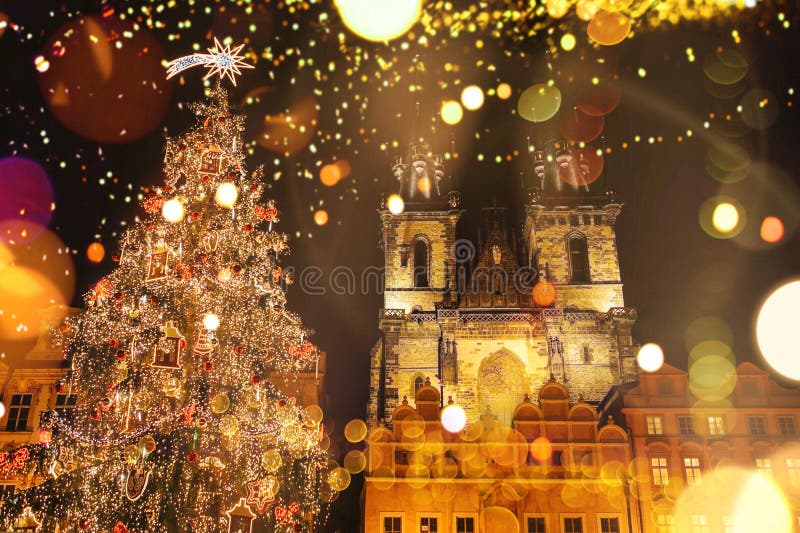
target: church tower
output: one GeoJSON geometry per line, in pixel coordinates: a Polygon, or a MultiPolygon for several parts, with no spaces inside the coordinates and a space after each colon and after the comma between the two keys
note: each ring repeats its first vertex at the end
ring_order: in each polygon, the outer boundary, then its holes
{"type": "Polygon", "coordinates": [[[622,206],[611,193],[594,197],[585,193],[566,195],[542,186],[530,192],[520,239],[505,207],[485,206],[477,245],[457,237],[456,226],[461,214],[458,192],[443,190],[443,159],[421,143],[412,143],[406,155],[396,159],[392,170],[406,209],[395,215],[383,204],[379,210],[385,263],[384,306],[379,313],[380,338],[370,353],[370,398],[367,417],[369,425],[391,424],[395,409],[423,401],[424,391],[437,390],[440,404],[452,401],[464,408],[471,422],[489,416],[504,424],[511,421],[515,407],[553,380],[564,385],[573,401],[599,402],[613,385],[632,380],[635,375],[634,349],[631,332],[636,310],[624,307],[614,227],[622,206]],[[553,302],[537,302],[532,293],[536,280],[555,289],[553,302]]]}

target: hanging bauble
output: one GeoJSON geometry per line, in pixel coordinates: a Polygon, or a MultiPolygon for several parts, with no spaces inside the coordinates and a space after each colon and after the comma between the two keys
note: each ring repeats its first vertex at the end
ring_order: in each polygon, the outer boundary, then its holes
{"type": "Polygon", "coordinates": [[[127,352],[122,349],[117,350],[117,351],[115,356],[118,361],[123,361],[125,360],[127,356],[127,352]]]}
{"type": "Polygon", "coordinates": [[[261,383],[261,376],[258,374],[253,374],[250,380],[252,385],[257,385],[261,383]]]}
{"type": "Polygon", "coordinates": [[[214,368],[214,364],[212,360],[207,360],[203,362],[203,367],[202,365],[203,370],[207,372],[211,372],[214,368]]]}
{"type": "Polygon", "coordinates": [[[282,463],[282,459],[280,453],[277,449],[271,449],[262,453],[261,458],[261,465],[265,471],[270,472],[276,472],[280,467],[282,463]]]}
{"type": "Polygon", "coordinates": [[[182,384],[179,378],[175,377],[170,377],[163,381],[162,390],[166,396],[174,398],[178,398],[181,394],[182,384]]]}
{"type": "Polygon", "coordinates": [[[243,355],[245,350],[244,346],[240,345],[237,345],[234,349],[236,355],[243,355]]]}
{"type": "Polygon", "coordinates": [[[138,445],[140,452],[144,452],[145,455],[148,455],[154,451],[156,447],[156,442],[152,435],[145,435],[139,440],[138,445]]]}
{"type": "Polygon", "coordinates": [[[126,446],[123,452],[124,459],[129,465],[133,465],[137,463],[141,457],[141,453],[138,446],[134,444],[129,444],[131,445],[126,446]]]}
{"type": "Polygon", "coordinates": [[[99,409],[93,409],[90,414],[90,416],[91,420],[95,421],[99,421],[101,418],[101,413],[99,409]]]}
{"type": "Polygon", "coordinates": [[[554,285],[542,277],[541,277],[533,289],[533,295],[534,303],[539,307],[550,307],[555,301],[556,291],[554,285]]]}
{"type": "Polygon", "coordinates": [[[109,344],[110,348],[115,349],[117,349],[119,346],[119,341],[115,338],[111,338],[113,339],[109,340],[109,344]]]}
{"type": "Polygon", "coordinates": [[[219,426],[220,433],[226,437],[231,438],[236,436],[239,432],[239,422],[238,418],[232,415],[226,415],[220,419],[219,426]]]}
{"type": "Polygon", "coordinates": [[[196,463],[199,459],[198,453],[194,451],[190,451],[187,455],[187,461],[191,463],[196,463]]]}
{"type": "Polygon", "coordinates": [[[230,405],[230,400],[226,393],[218,393],[211,399],[210,406],[212,412],[216,414],[221,414],[225,412],[229,409],[230,405]]]}

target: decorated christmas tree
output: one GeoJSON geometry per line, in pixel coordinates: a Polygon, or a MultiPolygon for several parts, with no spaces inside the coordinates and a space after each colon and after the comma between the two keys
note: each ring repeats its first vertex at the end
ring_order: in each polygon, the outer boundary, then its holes
{"type": "MultiPolygon", "coordinates": [[[[298,372],[313,372],[319,355],[298,318],[285,308],[285,288],[291,281],[278,262],[287,249],[287,237],[275,231],[279,213],[273,201],[262,198],[262,170],[246,173],[242,140],[243,117],[230,113],[226,91],[217,81],[205,100],[190,107],[199,120],[188,132],[166,141],[162,184],[151,191],[142,202],[146,215],[122,235],[115,269],[87,292],[84,311],[62,323],[58,331],[70,369],[57,387],[61,393],[76,394],[75,408],[42,415],[39,444],[9,453],[7,459],[23,452],[25,463],[35,465],[28,477],[47,480],[7,499],[2,511],[5,524],[41,523],[40,531],[147,532],[202,532],[313,531],[326,514],[325,507],[347,483],[347,473],[326,457],[321,409],[315,404],[303,406],[285,391],[298,372]]],[[[222,77],[242,61],[234,51],[220,47],[205,55],[206,65],[222,77]]]]}

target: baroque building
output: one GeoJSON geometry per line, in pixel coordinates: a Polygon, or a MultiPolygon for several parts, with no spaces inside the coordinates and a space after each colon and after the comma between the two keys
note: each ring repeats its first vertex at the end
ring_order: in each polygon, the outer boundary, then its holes
{"type": "Polygon", "coordinates": [[[428,379],[444,399],[450,397],[465,409],[471,422],[488,413],[508,424],[517,405],[553,378],[567,386],[573,401],[581,394],[586,402],[598,403],[611,386],[635,379],[635,364],[631,330],[637,311],[624,305],[614,225],[622,207],[612,192],[604,195],[561,195],[545,189],[532,192],[527,203],[521,232],[514,231],[504,208],[485,208],[478,247],[458,235],[457,226],[463,212],[458,191],[443,191],[443,157],[431,153],[423,143],[411,144],[407,156],[396,158],[393,170],[406,206],[402,213],[392,214],[384,204],[380,210],[385,272],[384,305],[379,317],[380,338],[370,354],[371,378],[367,421],[372,428],[382,422],[389,423],[404,398],[412,400],[428,379]],[[543,306],[530,296],[536,280],[555,288],[555,301],[543,306]]]}

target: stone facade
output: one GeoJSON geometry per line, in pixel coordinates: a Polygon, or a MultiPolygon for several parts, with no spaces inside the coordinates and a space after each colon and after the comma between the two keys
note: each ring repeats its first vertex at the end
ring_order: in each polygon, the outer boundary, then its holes
{"type": "Polygon", "coordinates": [[[414,399],[416,390],[427,378],[445,399],[450,397],[465,409],[471,421],[489,413],[507,423],[515,406],[552,377],[566,384],[574,401],[581,395],[589,402],[599,402],[611,386],[628,381],[635,375],[634,348],[630,331],[637,313],[624,305],[614,225],[622,206],[612,197],[536,198],[527,206],[519,247],[513,233],[508,231],[505,210],[496,207],[484,209],[486,223],[477,247],[457,238],[456,225],[463,212],[456,205],[436,197],[406,204],[405,212],[393,215],[386,209],[380,210],[385,273],[384,307],[379,316],[380,337],[370,354],[370,398],[366,414],[371,428],[391,420],[393,410],[406,398],[414,399]],[[531,301],[531,285],[520,283],[535,278],[538,271],[556,288],[556,300],[550,308],[539,308],[531,301]]]}

